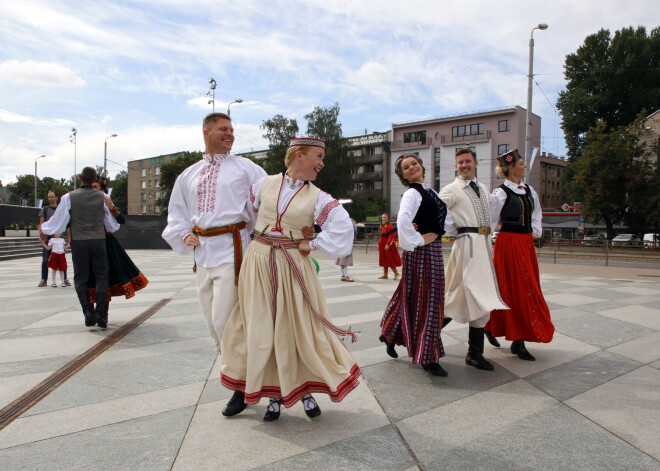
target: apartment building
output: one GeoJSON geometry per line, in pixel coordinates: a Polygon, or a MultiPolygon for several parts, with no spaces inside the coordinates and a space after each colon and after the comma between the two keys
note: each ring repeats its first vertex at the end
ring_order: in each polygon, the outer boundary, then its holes
{"type": "Polygon", "coordinates": [[[543,211],[558,212],[563,204],[573,204],[569,199],[568,193],[563,182],[564,175],[568,164],[564,159],[556,157],[552,153],[547,154],[543,152],[540,157],[536,157],[539,161],[540,169],[537,180],[530,180],[530,183],[537,192],[543,211]]]}
{"type": "Polygon", "coordinates": [[[161,195],[160,174],[162,165],[176,159],[179,156],[184,152],[182,152],[135,160],[128,162],[127,201],[127,207],[128,215],[161,215],[161,209],[156,202],[161,195]]]}
{"type": "MultiPolygon", "coordinates": [[[[426,182],[438,190],[453,181],[456,177],[455,162],[455,153],[457,149],[469,146],[476,152],[478,161],[477,176],[479,180],[491,189],[501,184],[503,180],[496,176],[497,156],[510,150],[517,149],[523,154],[525,142],[525,130],[526,110],[518,106],[456,115],[411,122],[393,124],[392,129],[391,164],[389,170],[391,185],[390,213],[398,213],[401,198],[406,189],[400,182],[394,171],[394,162],[398,156],[407,153],[415,153],[420,156],[426,169],[426,182]]],[[[541,118],[532,113],[531,145],[538,148],[540,143],[541,118]]],[[[534,181],[539,181],[540,164],[537,158],[530,173],[530,183],[534,186],[534,181]]]]}
{"type": "Polygon", "coordinates": [[[369,198],[389,198],[390,179],[391,154],[390,150],[392,131],[376,132],[347,138],[349,154],[353,155],[355,159],[355,169],[352,175],[352,188],[350,192],[350,196],[359,196],[369,198]]]}

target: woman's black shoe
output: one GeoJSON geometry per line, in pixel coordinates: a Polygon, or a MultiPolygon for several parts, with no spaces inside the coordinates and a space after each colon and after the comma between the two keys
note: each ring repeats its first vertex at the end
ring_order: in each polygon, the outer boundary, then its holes
{"type": "Polygon", "coordinates": [[[434,363],[426,365],[422,365],[423,369],[431,374],[436,376],[445,377],[448,375],[447,371],[442,368],[438,363],[434,363]]]}
{"type": "Polygon", "coordinates": [[[271,399],[265,415],[262,420],[268,422],[277,420],[280,416],[280,412],[282,404],[282,399],[276,400],[271,399]],[[278,404],[277,410],[273,406],[273,404],[278,404]]]}
{"type": "Polygon", "coordinates": [[[321,410],[320,408],[314,399],[311,395],[305,396],[302,400],[304,408],[306,414],[309,418],[313,418],[317,417],[321,415],[321,410]]]}
{"type": "Polygon", "coordinates": [[[491,332],[485,331],[484,332],[484,333],[490,344],[496,347],[501,347],[500,343],[498,341],[495,337],[493,337],[491,332]]]}
{"type": "Polygon", "coordinates": [[[398,355],[395,349],[395,344],[393,343],[388,343],[386,338],[382,335],[378,338],[381,342],[386,343],[386,351],[389,356],[393,358],[398,358],[398,355]]]}
{"type": "Polygon", "coordinates": [[[228,402],[226,406],[222,411],[222,414],[227,417],[236,415],[243,411],[247,406],[244,402],[244,392],[240,391],[235,391],[231,398],[228,402]]]}
{"type": "Polygon", "coordinates": [[[511,345],[511,352],[516,355],[521,359],[529,361],[535,361],[535,357],[530,354],[526,348],[523,340],[515,340],[511,345]]]}

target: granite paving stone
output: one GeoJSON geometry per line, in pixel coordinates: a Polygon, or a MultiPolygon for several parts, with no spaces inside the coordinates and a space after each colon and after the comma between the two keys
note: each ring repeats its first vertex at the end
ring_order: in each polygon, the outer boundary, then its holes
{"type": "Polygon", "coordinates": [[[605,317],[591,313],[581,316],[559,320],[554,323],[557,331],[590,344],[603,348],[608,348],[631,340],[646,335],[653,333],[652,329],[636,325],[632,323],[605,317]]]}

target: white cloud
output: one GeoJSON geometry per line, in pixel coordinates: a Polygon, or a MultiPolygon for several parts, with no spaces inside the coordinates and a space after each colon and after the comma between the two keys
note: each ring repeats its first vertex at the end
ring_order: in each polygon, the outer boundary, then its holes
{"type": "Polygon", "coordinates": [[[43,126],[53,127],[56,126],[66,126],[74,124],[72,121],[64,119],[44,119],[21,115],[6,110],[0,109],[0,122],[11,123],[25,123],[43,126]]]}
{"type": "Polygon", "coordinates": [[[29,84],[41,86],[64,87],[81,87],[85,86],[85,80],[80,77],[72,70],[61,64],[53,62],[42,62],[10,60],[0,63],[0,81],[17,83],[18,84],[29,84]]]}

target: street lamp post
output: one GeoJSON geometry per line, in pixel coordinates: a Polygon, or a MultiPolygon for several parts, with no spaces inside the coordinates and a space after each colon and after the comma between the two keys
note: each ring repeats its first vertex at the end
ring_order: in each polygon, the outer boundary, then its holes
{"type": "Polygon", "coordinates": [[[230,116],[230,108],[231,104],[238,103],[242,103],[243,101],[243,99],[236,99],[236,100],[228,104],[227,113],[228,116],[230,116]]]}
{"type": "Polygon", "coordinates": [[[215,91],[217,84],[213,77],[210,77],[208,81],[210,85],[210,89],[207,93],[207,96],[211,96],[211,100],[208,100],[208,104],[212,104],[213,108],[212,109],[214,113],[215,111],[214,107],[215,105],[215,91]]]}
{"type": "Polygon", "coordinates": [[[37,160],[40,158],[45,158],[46,156],[47,155],[42,155],[40,156],[35,158],[35,178],[34,183],[35,181],[34,198],[34,206],[37,207],[37,160]]]}
{"type": "Polygon", "coordinates": [[[528,84],[527,106],[526,117],[525,143],[524,156],[524,160],[525,164],[528,168],[524,178],[525,183],[529,183],[529,176],[531,172],[530,163],[531,131],[532,100],[533,82],[533,58],[534,44],[533,33],[535,29],[546,30],[549,26],[543,22],[532,29],[529,44],[529,61],[528,84]]]}
{"type": "Polygon", "coordinates": [[[77,177],[76,172],[77,174],[77,132],[76,128],[72,128],[72,133],[70,137],[69,136],[70,141],[74,144],[74,175],[73,179],[74,185],[74,192],[76,189],[77,177]]]}
{"type": "Polygon", "coordinates": [[[112,134],[112,135],[105,138],[104,151],[104,158],[103,173],[103,177],[107,177],[107,140],[110,138],[117,137],[117,134],[112,134]]]}

